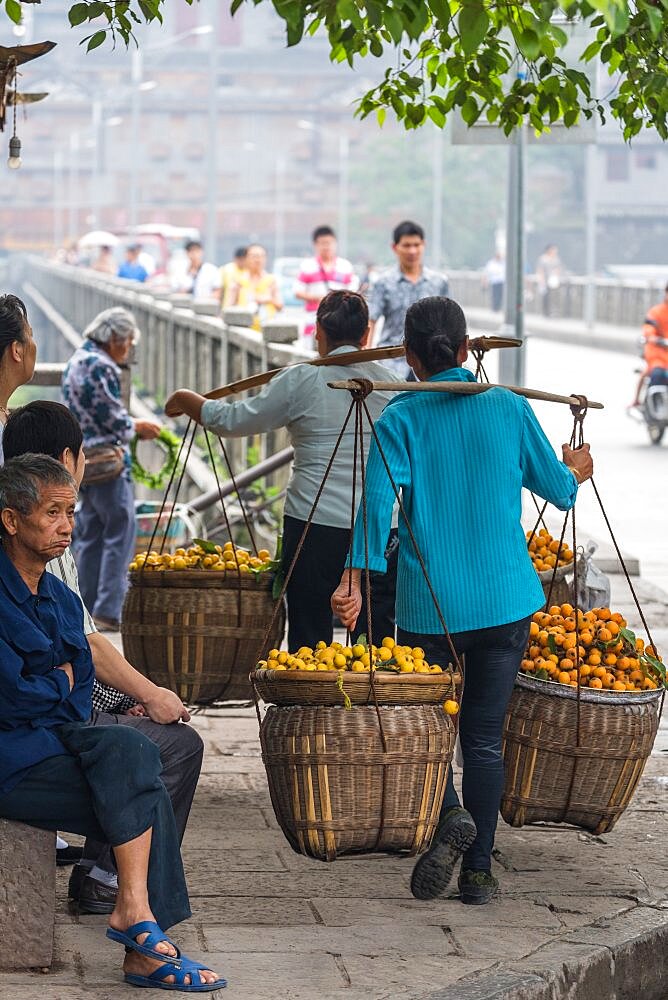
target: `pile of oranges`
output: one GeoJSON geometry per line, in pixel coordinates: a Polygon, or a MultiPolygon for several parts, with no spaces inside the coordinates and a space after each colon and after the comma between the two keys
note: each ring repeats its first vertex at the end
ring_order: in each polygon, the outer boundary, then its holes
{"type": "MultiPolygon", "coordinates": [[[[419,647],[400,646],[392,637],[385,637],[379,646],[369,646],[361,637],[355,645],[347,646],[335,641],[328,645],[322,640],[314,648],[303,646],[294,654],[276,649],[270,650],[266,659],[258,662],[257,669],[321,671],[349,671],[360,673],[381,670],[397,673],[444,674],[441,665],[426,663],[424,650],[419,647]]],[[[444,679],[450,681],[450,675],[446,672],[444,679]]]]}
{"type": "MultiPolygon", "coordinates": [[[[452,682],[452,674],[437,664],[428,664],[423,648],[398,645],[392,637],[385,637],[379,646],[368,644],[365,637],[361,636],[354,645],[346,646],[336,640],[328,645],[323,641],[318,642],[314,648],[303,646],[294,654],[276,649],[270,649],[266,660],[260,660],[257,664],[257,669],[269,669],[277,671],[338,672],[338,686],[344,696],[346,707],[350,707],[350,699],[344,694],[343,677],[345,671],[356,673],[387,672],[397,674],[419,674],[438,675],[445,686],[452,682]]],[[[442,706],[447,715],[455,715],[459,710],[459,703],[453,698],[448,698],[442,706]]]]}
{"type": "Polygon", "coordinates": [[[153,571],[172,571],[195,570],[221,571],[236,575],[265,572],[275,567],[275,563],[267,549],[260,550],[255,555],[229,541],[222,546],[203,540],[197,540],[188,548],[176,548],[173,553],[153,550],[138,553],[129,565],[131,573],[142,568],[153,571]]]}
{"type": "Polygon", "coordinates": [[[622,615],[607,608],[596,608],[586,612],[575,611],[572,605],[565,603],[534,614],[530,627],[529,644],[521,666],[521,672],[542,680],[553,681],[574,687],[578,687],[578,663],[581,687],[618,692],[636,692],[656,689],[664,683],[665,673],[663,665],[654,648],[629,630],[622,615]]]}
{"type": "Polygon", "coordinates": [[[528,549],[536,572],[543,572],[554,569],[555,566],[564,566],[573,562],[573,553],[565,542],[559,543],[544,527],[535,533],[530,532],[526,533],[528,549]]]}

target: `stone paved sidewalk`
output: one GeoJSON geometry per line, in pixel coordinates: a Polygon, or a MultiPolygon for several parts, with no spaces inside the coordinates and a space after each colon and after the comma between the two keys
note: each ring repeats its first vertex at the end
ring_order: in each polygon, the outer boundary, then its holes
{"type": "MultiPolygon", "coordinates": [[[[480,992],[482,983],[511,984],[536,971],[556,978],[548,998],[572,997],[556,981],[567,954],[595,964],[611,940],[625,939],[629,926],[643,932],[668,924],[668,864],[665,849],[668,833],[668,723],[664,721],[654,753],[632,805],[613,832],[600,838],[572,830],[526,828],[513,831],[500,822],[495,863],[502,888],[499,898],[488,907],[464,907],[455,897],[424,904],[413,900],[408,889],[412,860],[387,857],[342,859],[328,866],[293,854],[275,823],[259,753],[255,713],[250,708],[229,708],[195,715],[194,723],[207,743],[204,768],[184,847],[194,918],[174,932],[187,951],[205,959],[230,980],[228,989],[214,994],[232,1000],[432,1000],[461,1000],[495,994],[480,992]]],[[[104,940],[104,918],[71,916],[66,910],[66,871],[59,874],[55,964],[48,974],[5,973],[0,994],[14,1000],[115,1000],[132,995],[120,980],[121,949],[104,940]]],[[[658,644],[668,641],[667,596],[639,580],[639,589],[658,644]]],[[[636,624],[624,586],[616,577],[612,603],[636,624]]],[[[592,989],[576,995],[595,1000],[613,995],[592,989]]],[[[496,996],[533,997],[519,989],[496,996]]],[[[646,1000],[641,988],[633,1000],[646,1000]]]]}

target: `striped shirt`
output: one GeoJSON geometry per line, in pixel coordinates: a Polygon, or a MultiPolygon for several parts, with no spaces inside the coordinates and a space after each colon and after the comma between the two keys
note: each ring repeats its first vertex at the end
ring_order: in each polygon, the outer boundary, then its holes
{"type": "MultiPolygon", "coordinates": [[[[545,602],[541,585],[530,559],[521,522],[521,491],[524,486],[564,511],[573,506],[578,491],[575,476],[556,456],[526,399],[500,388],[476,395],[413,392],[400,394],[390,402],[374,426],[397,487],[401,487],[403,503],[449,631],[458,632],[496,626],[521,619],[535,612],[545,602]]],[[[441,634],[443,629],[401,514],[399,518],[399,558],[396,621],[404,630],[426,634],[441,634]]],[[[376,444],[371,445],[367,468],[369,568],[382,572],[386,571],[385,548],[395,496],[376,444]]],[[[364,568],[363,516],[358,512],[351,565],[364,568]]],[[[476,381],[471,371],[456,367],[433,376],[429,381],[476,381]]]]}
{"type": "MultiPolygon", "coordinates": [[[[71,549],[67,548],[61,557],[52,560],[46,565],[46,570],[61,581],[72,591],[76,594],[80,601],[83,609],[83,624],[84,634],[88,636],[97,632],[96,626],[81,597],[79,587],[77,567],[71,549]]],[[[92,693],[92,706],[95,711],[122,713],[136,704],[135,700],[119,691],[111,686],[94,679],[92,693]]]]}
{"type": "MultiPolygon", "coordinates": [[[[358,283],[351,262],[345,259],[337,257],[332,265],[327,265],[318,258],[308,258],[302,261],[299,274],[294,285],[295,293],[318,295],[320,299],[306,300],[305,305],[306,313],[316,313],[320,301],[330,291],[340,289],[356,290],[358,283]]],[[[310,322],[304,330],[307,335],[313,333],[314,323],[310,322]]]]}

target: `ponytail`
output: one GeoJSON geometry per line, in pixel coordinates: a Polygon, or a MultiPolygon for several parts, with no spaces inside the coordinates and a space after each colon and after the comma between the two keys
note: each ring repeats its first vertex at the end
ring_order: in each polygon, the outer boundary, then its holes
{"type": "Polygon", "coordinates": [[[316,314],[317,323],[324,333],[329,344],[333,346],[344,344],[359,344],[367,331],[369,321],[368,306],[363,296],[357,293],[344,290],[330,291],[321,301],[316,314]]]}
{"type": "Polygon", "coordinates": [[[466,319],[461,307],[452,299],[445,297],[430,297],[416,301],[407,311],[405,323],[405,344],[418,358],[427,373],[431,375],[457,366],[457,359],[459,351],[467,336],[466,319]]]}

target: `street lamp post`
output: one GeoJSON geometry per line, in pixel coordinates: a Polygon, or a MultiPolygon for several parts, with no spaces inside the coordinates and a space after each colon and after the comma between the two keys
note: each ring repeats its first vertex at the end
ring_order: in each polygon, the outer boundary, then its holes
{"type": "Polygon", "coordinates": [[[274,229],[274,257],[276,258],[284,256],[285,231],[285,181],[286,161],[284,155],[280,154],[276,157],[275,166],[275,206],[274,229]]]}
{"type": "MultiPolygon", "coordinates": [[[[515,130],[514,139],[509,148],[508,191],[506,237],[506,268],[504,318],[503,335],[523,340],[524,336],[525,207],[525,166],[526,156],[524,127],[520,126],[515,130]]],[[[525,372],[525,344],[517,349],[500,352],[499,365],[499,379],[502,383],[521,386],[524,382],[525,372]]]]}
{"type": "Polygon", "coordinates": [[[205,242],[209,258],[216,260],[217,248],[217,236],[218,138],[217,91],[217,47],[220,3],[214,3],[211,8],[212,23],[208,41],[208,114],[207,169],[207,209],[205,242]]]}
{"type": "MultiPolygon", "coordinates": [[[[133,160],[129,183],[128,202],[129,225],[134,228],[138,223],[138,211],[140,194],[139,187],[144,160],[139,151],[139,134],[141,119],[141,92],[157,87],[155,81],[143,81],[144,60],[142,54],[166,49],[190,37],[213,33],[215,28],[210,24],[201,25],[157,43],[144,47],[144,49],[136,48],[132,50],[131,75],[132,86],[131,93],[131,145],[133,160]]],[[[209,73],[211,73],[211,64],[215,57],[215,53],[210,53],[209,73]]],[[[215,48],[215,35],[211,44],[215,48]]],[[[215,169],[215,158],[213,162],[215,169]]]]}
{"type": "Polygon", "coordinates": [[[80,137],[78,132],[73,132],[69,138],[68,189],[68,238],[71,242],[76,239],[78,235],[79,212],[78,207],[78,158],[80,146],[80,137]]]}
{"type": "Polygon", "coordinates": [[[435,127],[433,140],[432,175],[432,258],[435,267],[440,268],[442,264],[443,250],[443,130],[435,127]]]}
{"type": "Polygon", "coordinates": [[[347,134],[340,134],[339,139],[339,175],[338,238],[342,254],[346,254],[348,249],[349,227],[349,138],[347,134]]]}

